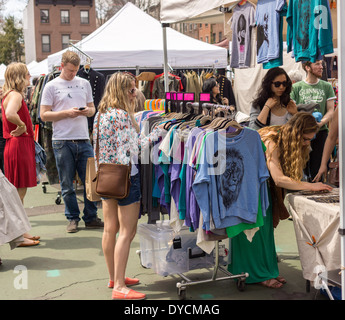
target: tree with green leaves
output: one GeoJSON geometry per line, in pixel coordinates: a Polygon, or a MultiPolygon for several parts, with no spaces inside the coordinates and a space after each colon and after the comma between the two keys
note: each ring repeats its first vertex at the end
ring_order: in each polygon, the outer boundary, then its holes
{"type": "Polygon", "coordinates": [[[5,17],[2,27],[2,31],[0,34],[0,63],[4,63],[6,65],[14,61],[22,61],[24,53],[24,48],[23,29],[16,26],[15,19],[13,16],[5,17]]]}

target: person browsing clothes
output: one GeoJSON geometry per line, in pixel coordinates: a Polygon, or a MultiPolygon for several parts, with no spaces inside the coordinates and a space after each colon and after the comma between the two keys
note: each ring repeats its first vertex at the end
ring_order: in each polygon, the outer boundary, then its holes
{"type": "MultiPolygon", "coordinates": [[[[93,134],[93,140],[96,141],[99,133],[99,163],[113,163],[127,165],[132,164],[131,182],[129,194],[125,199],[102,198],[102,203],[104,222],[104,229],[102,241],[102,246],[109,275],[108,287],[112,289],[112,299],[119,300],[127,299],[132,300],[140,300],[146,298],[145,294],[133,290],[128,287],[139,283],[139,279],[126,277],[126,269],[131,243],[136,233],[139,216],[141,194],[140,177],[134,158],[152,139],[156,140],[162,131],[162,125],[155,128],[150,135],[145,137],[139,134],[139,127],[134,117],[134,111],[136,103],[136,97],[135,78],[126,73],[118,72],[111,76],[106,86],[103,97],[99,105],[99,110],[95,118],[93,134]]],[[[95,161],[96,166],[97,170],[97,161],[95,161]]],[[[93,147],[96,148],[96,142],[93,147]]]]}
{"type": "Polygon", "coordinates": [[[84,186],[84,200],[83,219],[87,228],[103,228],[103,223],[97,216],[97,208],[96,203],[88,200],[86,196],[85,185],[85,180],[87,159],[94,156],[93,149],[89,138],[88,123],[87,118],[94,116],[95,110],[90,83],[86,80],[75,76],[79,69],[80,59],[77,53],[68,50],[62,56],[61,64],[62,70],[60,76],[52,80],[45,85],[42,95],[40,114],[42,121],[48,121],[53,122],[53,131],[52,142],[60,183],[62,196],[65,204],[65,215],[68,220],[67,232],[72,233],[78,231],[78,224],[80,220],[80,212],[75,190],[73,185],[73,181],[77,172],[84,186]]]}

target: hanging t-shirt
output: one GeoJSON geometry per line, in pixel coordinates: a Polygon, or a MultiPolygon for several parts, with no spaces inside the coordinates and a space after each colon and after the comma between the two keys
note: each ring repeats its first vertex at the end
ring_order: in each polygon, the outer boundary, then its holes
{"type": "Polygon", "coordinates": [[[296,61],[309,61],[314,62],[324,55],[334,52],[333,47],[333,30],[329,4],[329,0],[311,0],[307,1],[303,0],[290,0],[289,3],[287,17],[286,19],[288,23],[287,34],[287,53],[292,51],[296,61]]]}
{"type": "Polygon", "coordinates": [[[227,138],[223,132],[217,131],[207,136],[205,140],[205,145],[193,186],[194,192],[204,219],[204,229],[210,230],[210,222],[213,218],[214,225],[217,229],[224,228],[242,223],[255,223],[257,217],[259,202],[259,193],[262,197],[263,211],[265,212],[268,206],[267,192],[262,192],[262,187],[266,185],[266,181],[269,175],[259,134],[253,130],[245,128],[236,136],[232,138],[227,138]]]}
{"type": "Polygon", "coordinates": [[[228,22],[232,31],[232,46],[230,67],[235,68],[245,68],[250,67],[251,49],[251,27],[254,26],[254,7],[251,3],[247,2],[245,4],[240,6],[238,4],[233,10],[233,14],[232,18],[228,22]]]}
{"type": "Polygon", "coordinates": [[[287,7],[286,0],[284,0],[280,2],[284,2],[282,8],[278,7],[278,2],[277,5],[277,11],[279,11],[280,18],[279,27],[279,56],[275,59],[270,60],[267,62],[263,63],[263,69],[268,69],[281,66],[283,65],[283,21],[284,21],[283,17],[286,16],[287,12],[287,7]]]}
{"type": "MultiPolygon", "coordinates": [[[[316,103],[320,105],[320,112],[322,113],[323,117],[327,111],[327,101],[332,99],[336,99],[336,97],[332,85],[326,81],[320,80],[315,84],[309,84],[304,80],[293,84],[292,89],[290,96],[297,104],[307,104],[311,102],[316,103]]],[[[328,127],[325,125],[319,130],[324,130],[328,127]]]]}
{"type": "Polygon", "coordinates": [[[280,12],[285,4],[286,0],[258,0],[256,11],[257,39],[257,63],[263,63],[278,58],[280,53],[280,37],[279,33],[280,27],[280,12]]]}

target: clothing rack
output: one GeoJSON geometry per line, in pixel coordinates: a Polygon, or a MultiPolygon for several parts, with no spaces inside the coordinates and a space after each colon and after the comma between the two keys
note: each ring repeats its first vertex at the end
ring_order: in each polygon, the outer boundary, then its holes
{"type": "Polygon", "coordinates": [[[215,265],[213,271],[212,278],[205,280],[193,281],[187,277],[183,274],[177,274],[184,280],[176,283],[177,291],[179,298],[184,300],[186,297],[186,290],[188,286],[200,284],[226,280],[233,279],[237,279],[236,285],[239,291],[244,291],[245,287],[245,281],[248,276],[249,278],[249,273],[244,273],[236,275],[231,274],[230,272],[219,265],[219,244],[220,240],[215,241],[215,265]],[[227,276],[223,277],[217,277],[218,270],[223,272],[227,276]]]}
{"type": "MultiPolygon", "coordinates": [[[[189,278],[181,273],[177,274],[184,280],[176,283],[177,293],[180,299],[186,299],[186,290],[188,286],[219,281],[227,280],[232,279],[237,280],[236,284],[238,291],[244,291],[245,287],[245,281],[249,274],[245,273],[234,275],[220,265],[219,253],[220,253],[219,247],[220,240],[215,241],[215,263],[212,275],[210,279],[204,280],[194,281],[189,278]],[[218,271],[221,271],[226,275],[222,277],[217,277],[218,271]]],[[[190,102],[186,103],[187,112],[195,114],[201,114],[204,109],[211,111],[211,116],[214,120],[214,113],[217,108],[225,109],[230,111],[230,107],[225,105],[219,105],[208,103],[190,102]],[[198,112],[194,111],[198,110],[198,112]]]]}
{"type": "MultiPolygon", "coordinates": [[[[220,244],[221,239],[229,239],[225,236],[220,238],[209,240],[214,242],[214,252],[215,260],[214,264],[213,271],[211,278],[204,280],[197,281],[193,281],[186,276],[182,273],[177,273],[182,279],[181,281],[176,283],[177,293],[180,299],[186,299],[186,290],[188,286],[217,281],[232,279],[237,280],[236,283],[237,289],[240,291],[244,291],[246,278],[250,275],[247,273],[243,272],[240,274],[235,275],[230,272],[221,266],[220,265],[220,244]],[[218,271],[221,271],[226,275],[217,277],[218,271]]],[[[167,116],[169,113],[174,112],[185,114],[188,119],[188,114],[199,116],[192,119],[199,119],[205,109],[212,113],[212,120],[214,117],[214,111],[218,108],[229,110],[229,106],[217,105],[209,103],[189,102],[185,103],[181,102],[173,105],[179,108],[179,110],[168,110],[163,117],[167,116]]],[[[197,258],[202,255],[191,255],[191,250],[189,247],[189,259],[197,258]]],[[[205,115],[206,119],[209,115],[205,115]]],[[[168,101],[171,102],[177,102],[175,101],[168,101]]],[[[180,120],[185,118],[181,117],[180,120]]],[[[137,253],[141,253],[139,250],[137,253]]]]}
{"type": "MultiPolygon", "coordinates": [[[[225,105],[221,105],[209,103],[200,103],[196,102],[192,103],[191,102],[187,102],[186,105],[187,110],[190,114],[192,110],[200,109],[199,110],[199,114],[201,114],[202,110],[208,110],[209,114],[213,119],[215,116],[215,110],[218,109],[223,109],[230,113],[230,118],[233,119],[235,114],[230,108],[230,106],[225,105]]],[[[224,114],[221,116],[225,116],[224,114]]]]}
{"type": "Polygon", "coordinates": [[[76,46],[70,41],[69,44],[69,48],[70,48],[74,49],[71,51],[75,51],[78,54],[80,58],[86,60],[84,61],[82,60],[81,64],[86,64],[90,65],[93,59],[92,57],[87,54],[79,48],[76,46]]]}

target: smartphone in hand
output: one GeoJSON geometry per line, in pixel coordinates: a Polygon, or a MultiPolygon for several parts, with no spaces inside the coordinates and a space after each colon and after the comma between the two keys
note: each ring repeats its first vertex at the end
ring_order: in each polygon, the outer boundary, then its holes
{"type": "Polygon", "coordinates": [[[84,107],[77,108],[81,111],[85,109],[85,108],[86,107],[84,107]]]}

